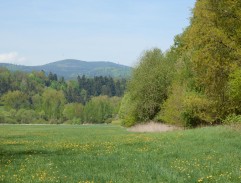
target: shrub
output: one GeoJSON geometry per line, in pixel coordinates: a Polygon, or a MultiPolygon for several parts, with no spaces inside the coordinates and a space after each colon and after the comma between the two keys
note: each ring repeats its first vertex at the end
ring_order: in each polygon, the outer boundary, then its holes
{"type": "Polygon", "coordinates": [[[121,104],[119,111],[119,117],[121,121],[121,124],[124,126],[128,127],[132,126],[136,123],[137,119],[136,117],[135,110],[136,107],[134,106],[135,104],[136,103],[132,102],[131,103],[130,96],[127,92],[122,99],[121,104]]]}
{"type": "Polygon", "coordinates": [[[214,113],[211,109],[212,109],[213,102],[212,101],[207,99],[206,96],[197,92],[187,92],[185,88],[179,84],[174,84],[172,87],[171,93],[170,93],[169,97],[164,103],[159,114],[157,115],[156,119],[163,122],[177,125],[181,126],[185,126],[194,127],[205,123],[213,123],[216,119],[214,113]]]}
{"type": "Polygon", "coordinates": [[[18,122],[17,123],[16,119],[10,117],[6,117],[4,120],[5,120],[4,123],[11,124],[17,124],[18,122]]]}
{"type": "Polygon", "coordinates": [[[203,124],[214,123],[216,120],[214,113],[212,111],[212,101],[207,99],[206,96],[196,92],[187,92],[184,99],[184,109],[182,113],[182,116],[185,122],[185,126],[190,126],[194,127],[203,124]]]}
{"type": "Polygon", "coordinates": [[[1,112],[0,110],[0,123],[12,124],[16,124],[17,122],[15,118],[16,111],[13,109],[9,111],[2,110],[1,112]]]}
{"type": "Polygon", "coordinates": [[[83,113],[84,107],[82,104],[78,103],[70,103],[68,104],[67,104],[64,106],[63,115],[66,119],[71,120],[76,118],[80,118],[83,117],[83,113]]]}
{"type": "Polygon", "coordinates": [[[64,121],[64,124],[81,124],[82,122],[83,121],[79,118],[72,118],[74,119],[64,121]]]}
{"type": "Polygon", "coordinates": [[[25,108],[29,107],[29,105],[28,96],[20,91],[16,90],[17,91],[10,91],[4,94],[1,99],[2,99],[3,102],[5,106],[6,107],[10,109],[12,108],[17,110],[21,108],[25,108]]]}
{"type": "Polygon", "coordinates": [[[17,113],[16,115],[16,119],[18,123],[31,123],[37,119],[38,119],[38,117],[37,113],[33,110],[20,109],[17,113]]]}
{"type": "Polygon", "coordinates": [[[117,112],[119,109],[120,98],[116,97],[112,98],[107,97],[109,96],[97,96],[99,97],[94,97],[85,105],[84,110],[84,118],[83,122],[88,123],[103,123],[109,122],[111,121],[107,119],[111,119],[117,115],[117,112]]]}
{"type": "Polygon", "coordinates": [[[48,123],[51,124],[60,124],[64,122],[60,119],[52,118],[49,120],[48,119],[48,123]]]}
{"type": "Polygon", "coordinates": [[[228,115],[223,122],[225,123],[223,124],[241,124],[241,115],[231,114],[232,115],[228,115]]]}
{"type": "Polygon", "coordinates": [[[168,98],[163,104],[161,107],[161,111],[158,114],[155,119],[162,122],[176,125],[180,126],[184,126],[185,122],[185,121],[183,118],[182,114],[184,111],[184,101],[185,89],[181,86],[178,84],[173,84],[171,91],[168,98]]]}

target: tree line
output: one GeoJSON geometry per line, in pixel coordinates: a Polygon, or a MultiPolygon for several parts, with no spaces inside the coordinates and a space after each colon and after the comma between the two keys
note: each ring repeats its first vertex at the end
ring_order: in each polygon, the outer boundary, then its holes
{"type": "Polygon", "coordinates": [[[157,48],[143,52],[138,64],[134,69],[131,79],[127,87],[127,91],[122,101],[119,114],[124,125],[129,126],[142,122],[153,120],[184,126],[195,126],[205,124],[218,124],[228,122],[241,122],[241,37],[241,1],[237,0],[222,0],[218,1],[214,0],[197,0],[191,16],[190,24],[182,34],[176,36],[173,45],[168,51],[164,53],[157,48]]]}
{"type": "Polygon", "coordinates": [[[121,97],[124,93],[126,85],[126,79],[115,79],[111,77],[104,77],[100,76],[92,78],[88,78],[83,75],[74,80],[65,81],[63,77],[58,78],[58,76],[50,72],[48,75],[43,71],[39,72],[26,73],[18,71],[14,72],[11,72],[5,68],[0,68],[0,123],[61,123],[65,122],[72,123],[101,123],[108,122],[117,116],[121,97]]]}
{"type": "Polygon", "coordinates": [[[123,125],[128,126],[152,120],[183,126],[194,126],[237,122],[241,122],[241,0],[197,0],[190,21],[190,25],[181,34],[176,36],[173,44],[168,51],[164,52],[157,48],[149,50],[143,52],[137,65],[133,70],[131,78],[128,82],[124,79],[116,80],[110,77],[100,77],[88,78],[80,76],[75,80],[67,81],[50,72],[48,76],[43,72],[34,72],[30,74],[18,72],[12,73],[5,69],[0,69],[0,94],[2,106],[0,110],[0,121],[29,122],[25,117],[29,117],[35,121],[44,120],[53,123],[66,121],[80,123],[87,122],[98,123],[109,122],[118,115],[123,125]]]}

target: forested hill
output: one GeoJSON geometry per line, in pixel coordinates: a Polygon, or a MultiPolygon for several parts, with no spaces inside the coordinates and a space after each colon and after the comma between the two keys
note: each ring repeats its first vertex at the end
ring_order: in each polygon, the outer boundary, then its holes
{"type": "Polygon", "coordinates": [[[126,66],[110,62],[103,61],[89,62],[78,60],[70,59],[66,59],[68,60],[63,60],[39,66],[27,66],[10,64],[4,63],[0,63],[0,67],[5,67],[12,71],[20,70],[21,71],[27,72],[38,71],[42,71],[42,70],[48,73],[50,72],[55,73],[59,76],[62,76],[66,78],[64,79],[71,79],[75,78],[79,75],[84,75],[88,77],[101,76],[109,76],[117,78],[125,78],[129,77],[132,69],[131,67],[126,66]]]}

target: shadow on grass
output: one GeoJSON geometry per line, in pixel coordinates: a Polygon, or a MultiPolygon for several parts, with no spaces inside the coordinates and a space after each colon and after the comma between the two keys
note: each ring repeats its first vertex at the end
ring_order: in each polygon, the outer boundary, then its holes
{"type": "MultiPolygon", "coordinates": [[[[49,156],[53,156],[70,155],[79,154],[82,152],[73,151],[69,148],[62,148],[49,150],[41,149],[15,149],[9,148],[9,145],[4,145],[4,147],[2,146],[0,146],[0,161],[4,159],[19,159],[24,158],[27,156],[41,156],[45,157],[49,156]]],[[[22,144],[17,144],[20,145],[22,144]]]]}
{"type": "Polygon", "coordinates": [[[58,150],[57,152],[55,151],[39,150],[24,150],[14,151],[4,150],[0,148],[0,156],[5,156],[3,157],[10,156],[8,157],[18,156],[22,156],[37,155],[49,155],[54,154],[52,155],[61,154],[58,150]]]}

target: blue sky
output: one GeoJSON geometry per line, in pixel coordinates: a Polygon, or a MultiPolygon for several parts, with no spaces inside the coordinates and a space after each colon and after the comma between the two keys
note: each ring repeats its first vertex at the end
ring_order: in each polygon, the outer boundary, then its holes
{"type": "Polygon", "coordinates": [[[4,0],[0,0],[0,23],[1,27],[0,32],[0,62],[4,62],[28,65],[39,65],[68,58],[89,61],[110,61],[121,64],[132,66],[138,59],[143,50],[150,49],[154,47],[160,48],[164,51],[168,49],[173,43],[174,36],[182,32],[185,27],[189,25],[189,19],[195,0],[101,0],[4,0]]]}

